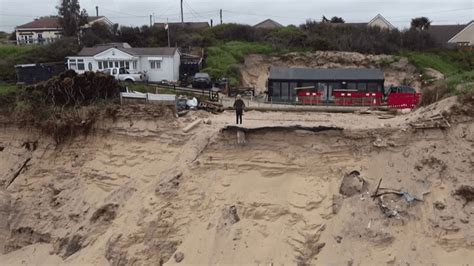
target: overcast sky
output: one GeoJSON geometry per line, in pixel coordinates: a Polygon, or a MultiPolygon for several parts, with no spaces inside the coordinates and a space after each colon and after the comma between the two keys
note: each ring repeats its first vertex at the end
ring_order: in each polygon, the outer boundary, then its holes
{"type": "MultiPolygon", "coordinates": [[[[213,18],[215,24],[219,19],[219,9],[223,9],[223,22],[233,22],[249,24],[253,25],[267,18],[271,18],[285,25],[291,24],[298,25],[309,19],[320,20],[323,15],[327,17],[340,16],[348,22],[367,22],[379,13],[381,14],[397,27],[402,28],[409,26],[410,19],[416,16],[427,16],[436,24],[464,24],[474,19],[474,0],[395,0],[391,1],[373,0],[334,0],[330,1],[302,0],[226,0],[184,0],[185,21],[208,21],[213,18]]],[[[149,23],[149,16],[154,14],[154,22],[179,21],[180,0],[80,0],[81,8],[85,8],[90,15],[95,15],[95,6],[99,6],[99,14],[106,16],[114,23],[137,26],[149,23]]],[[[37,17],[56,14],[57,0],[0,0],[0,31],[14,31],[15,26],[26,23],[37,17]]]]}

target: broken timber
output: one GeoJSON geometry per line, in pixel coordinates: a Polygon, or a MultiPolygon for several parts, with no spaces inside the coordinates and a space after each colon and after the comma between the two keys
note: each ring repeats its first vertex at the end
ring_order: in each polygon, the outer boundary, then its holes
{"type": "Polygon", "coordinates": [[[241,131],[245,133],[250,133],[266,131],[290,131],[301,130],[315,132],[319,132],[331,130],[341,131],[344,129],[339,127],[321,126],[317,126],[313,127],[297,125],[285,126],[268,126],[249,128],[233,125],[228,125],[223,128],[222,131],[241,131]]]}
{"type": "Polygon", "coordinates": [[[6,187],[7,189],[10,186],[21,173],[31,159],[32,158],[27,158],[24,162],[14,174],[11,179],[7,182],[6,187]]]}

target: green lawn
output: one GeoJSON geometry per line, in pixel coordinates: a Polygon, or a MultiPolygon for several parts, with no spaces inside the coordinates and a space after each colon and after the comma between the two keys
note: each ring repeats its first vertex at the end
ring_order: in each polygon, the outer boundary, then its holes
{"type": "Polygon", "coordinates": [[[436,52],[404,52],[400,55],[407,57],[409,61],[417,67],[419,71],[423,73],[425,68],[432,68],[439,71],[445,75],[449,89],[454,93],[456,93],[455,88],[460,84],[462,84],[474,82],[474,52],[470,51],[438,51],[436,52]]]}
{"type": "Polygon", "coordinates": [[[237,65],[243,62],[246,55],[254,53],[257,54],[269,54],[277,52],[275,49],[270,46],[265,44],[233,41],[216,46],[210,47],[207,50],[207,55],[205,68],[203,71],[208,73],[215,79],[223,77],[229,78],[231,85],[237,85],[240,80],[240,76],[237,65]]]}
{"type": "Polygon", "coordinates": [[[10,57],[11,58],[15,58],[23,55],[28,53],[33,50],[36,46],[32,45],[16,46],[18,45],[0,45],[0,58],[6,58],[10,57]]]}
{"type": "Polygon", "coordinates": [[[5,95],[9,93],[13,92],[17,90],[17,86],[16,85],[6,84],[0,84],[0,96],[3,95],[5,95]]]}

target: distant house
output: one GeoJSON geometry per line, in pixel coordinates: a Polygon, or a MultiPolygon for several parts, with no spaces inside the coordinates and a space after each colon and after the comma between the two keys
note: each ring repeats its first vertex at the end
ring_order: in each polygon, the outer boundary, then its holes
{"type": "Polygon", "coordinates": [[[209,28],[210,26],[208,22],[183,22],[185,23],[177,22],[172,22],[168,23],[155,23],[154,26],[156,27],[165,29],[167,24],[170,29],[175,29],[179,27],[182,27],[186,29],[192,29],[197,30],[209,28]]]}
{"type": "MultiPolygon", "coordinates": [[[[55,41],[63,36],[63,31],[59,24],[58,17],[54,16],[49,16],[36,19],[28,23],[15,27],[16,37],[16,41],[18,45],[23,44],[51,43],[55,41]]],[[[106,17],[102,16],[92,16],[88,18],[88,23],[81,28],[89,28],[92,24],[99,23],[103,23],[107,25],[113,25],[106,17]]]]}
{"type": "Polygon", "coordinates": [[[451,44],[459,46],[474,46],[474,21],[469,22],[464,28],[448,40],[448,44],[451,44]]]}
{"type": "Polygon", "coordinates": [[[430,25],[430,26],[426,31],[430,34],[432,38],[435,42],[437,46],[444,47],[449,47],[449,46],[453,47],[454,45],[449,44],[448,41],[451,39],[458,33],[466,27],[466,25],[461,25],[457,24],[459,25],[430,25]]]}
{"type": "Polygon", "coordinates": [[[253,26],[254,28],[267,29],[276,29],[284,27],[284,26],[277,22],[271,19],[267,19],[253,26]]]}
{"type": "Polygon", "coordinates": [[[113,43],[83,48],[78,55],[67,57],[67,68],[74,70],[79,73],[83,73],[87,71],[99,71],[111,68],[124,68],[133,73],[146,73],[149,82],[158,82],[164,80],[174,81],[179,79],[180,53],[177,48],[162,47],[150,48],[132,48],[128,43],[113,43]]]}
{"type": "Polygon", "coordinates": [[[347,25],[358,27],[378,27],[385,30],[392,30],[396,28],[386,19],[381,15],[377,14],[372,20],[368,22],[352,23],[334,23],[332,24],[347,25]]]}

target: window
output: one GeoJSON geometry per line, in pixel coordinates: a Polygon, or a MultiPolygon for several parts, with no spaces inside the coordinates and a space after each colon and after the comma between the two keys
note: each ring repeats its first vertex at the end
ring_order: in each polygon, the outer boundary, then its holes
{"type": "Polygon", "coordinates": [[[347,85],[347,90],[351,90],[353,91],[357,90],[357,84],[354,82],[348,82],[347,85]]]}
{"type": "Polygon", "coordinates": [[[329,88],[333,90],[333,91],[336,90],[341,90],[342,86],[341,87],[341,83],[337,82],[332,82],[334,83],[330,83],[328,84],[329,88]]]}
{"type": "Polygon", "coordinates": [[[289,96],[289,86],[288,82],[282,82],[281,85],[281,98],[284,100],[288,100],[289,96]]]}
{"type": "Polygon", "coordinates": [[[273,82],[272,91],[272,97],[277,98],[279,99],[280,97],[280,89],[281,83],[279,82],[273,82]]]}
{"type": "Polygon", "coordinates": [[[137,62],[135,61],[133,61],[133,68],[131,68],[136,70],[137,68],[137,62]]]}
{"type": "Polygon", "coordinates": [[[77,63],[76,59],[69,59],[69,69],[76,70],[77,70],[77,63]]]}
{"type": "Polygon", "coordinates": [[[88,65],[88,70],[91,71],[92,71],[93,65],[92,67],[92,63],[89,62],[88,65]]]}
{"type": "Polygon", "coordinates": [[[161,61],[157,60],[151,60],[149,61],[150,63],[150,68],[153,69],[161,69],[161,61]]]}
{"type": "Polygon", "coordinates": [[[98,67],[99,69],[103,69],[102,62],[98,62],[98,67]]]}
{"type": "Polygon", "coordinates": [[[115,67],[118,68],[119,66],[119,62],[117,61],[115,61],[115,67]]]}
{"type": "Polygon", "coordinates": [[[128,62],[125,62],[125,67],[127,70],[130,69],[130,62],[126,61],[128,62]]]}
{"type": "Polygon", "coordinates": [[[368,92],[378,92],[379,90],[379,88],[378,83],[373,82],[369,82],[371,83],[368,83],[368,92]]]}
{"type": "Polygon", "coordinates": [[[291,96],[290,94],[290,99],[295,99],[297,95],[297,93],[295,89],[297,87],[297,83],[295,82],[291,82],[290,85],[290,90],[291,96]]]}
{"type": "Polygon", "coordinates": [[[85,68],[84,59],[78,59],[77,62],[77,69],[80,70],[85,70],[85,68]]]}
{"type": "Polygon", "coordinates": [[[367,88],[367,83],[363,82],[359,82],[357,86],[357,90],[360,92],[366,92],[367,88]]]}

